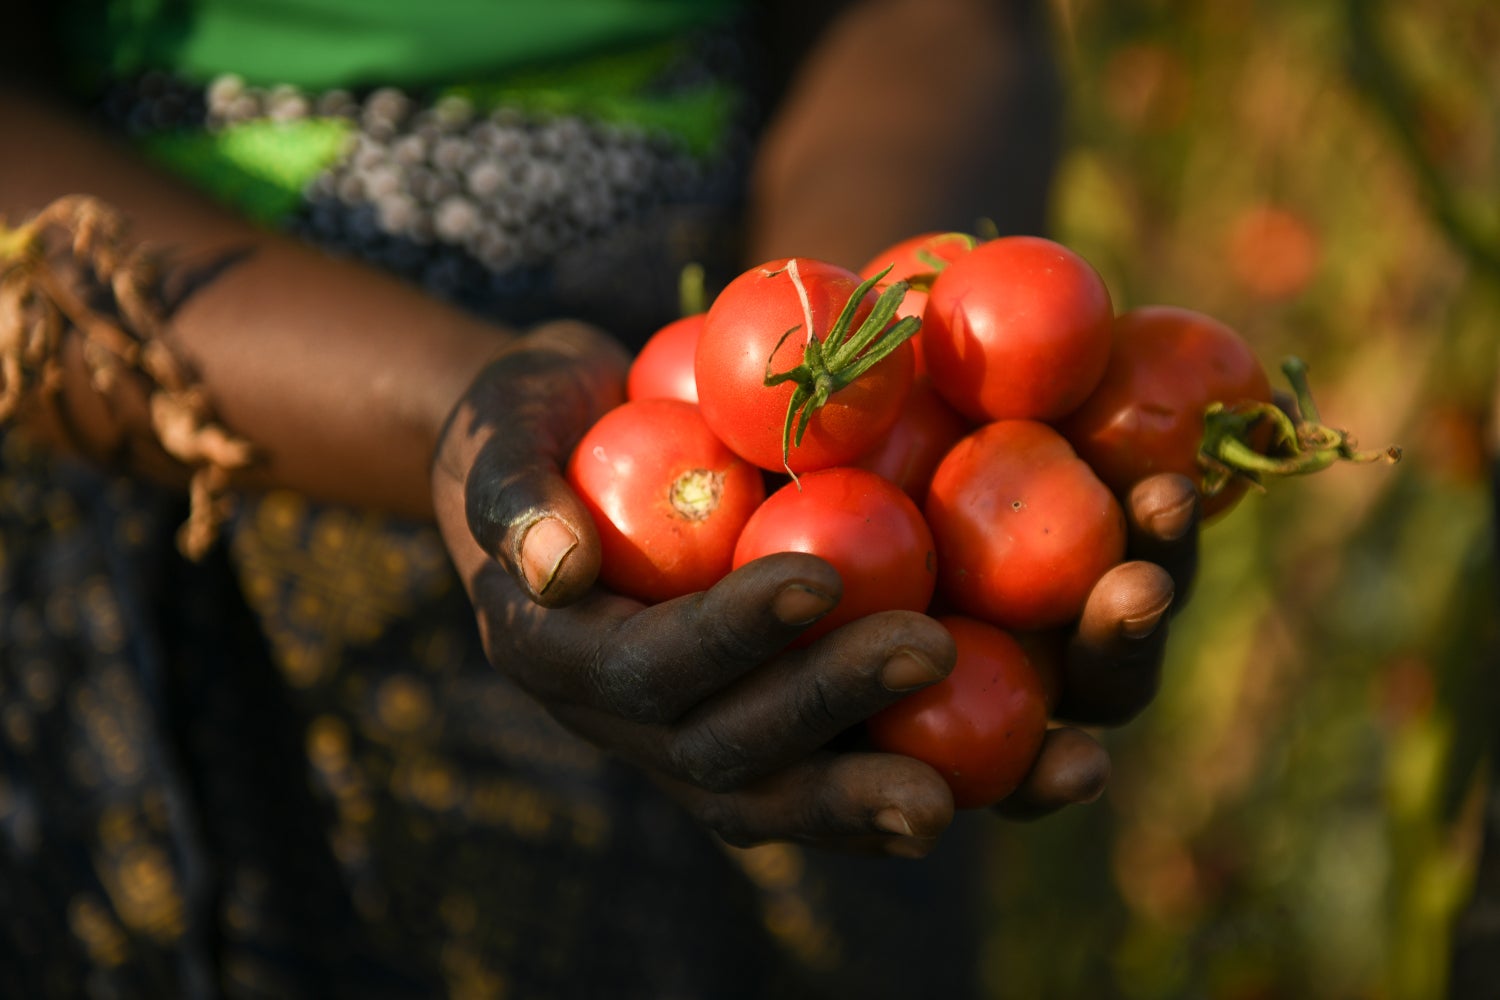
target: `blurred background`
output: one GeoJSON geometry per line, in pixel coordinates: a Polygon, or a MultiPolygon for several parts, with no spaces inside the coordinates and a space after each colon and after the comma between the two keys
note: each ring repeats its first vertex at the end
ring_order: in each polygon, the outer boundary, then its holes
{"type": "Polygon", "coordinates": [[[1499,724],[1489,425],[1500,337],[1500,7],[1489,0],[1132,2],[1053,0],[1071,105],[1071,136],[1053,204],[1053,233],[1100,267],[1120,307],[1164,302],[1205,310],[1243,331],[1273,373],[1287,353],[1305,358],[1325,422],[1353,430],[1364,448],[1404,447],[1401,465],[1346,466],[1272,486],[1205,530],[1200,582],[1176,623],[1162,693],[1144,717],[1106,737],[1117,761],[1114,783],[1101,803],[1035,825],[1005,827],[992,855],[993,919],[985,975],[995,997],[1425,998],[1449,995],[1450,950],[1478,925],[1459,921],[1476,883],[1487,794],[1500,820],[1489,753],[1499,724]]]}

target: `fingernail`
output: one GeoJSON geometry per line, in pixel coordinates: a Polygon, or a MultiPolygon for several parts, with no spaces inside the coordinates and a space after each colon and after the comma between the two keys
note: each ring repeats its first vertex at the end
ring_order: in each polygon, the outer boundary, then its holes
{"type": "Polygon", "coordinates": [[[874,816],[874,825],[881,831],[895,835],[909,837],[915,835],[906,817],[900,808],[892,806],[881,810],[874,816]]]}
{"type": "Polygon", "coordinates": [[[578,546],[578,538],[564,522],[548,516],[537,521],[527,529],[521,544],[521,559],[522,571],[533,594],[540,596],[551,586],[567,556],[578,546]]]}
{"type": "Polygon", "coordinates": [[[888,659],[881,670],[880,678],[883,686],[893,692],[903,692],[928,685],[942,678],[942,674],[932,662],[922,654],[912,649],[904,648],[899,650],[888,659]]]}
{"type": "Polygon", "coordinates": [[[1173,506],[1156,511],[1149,516],[1147,525],[1153,534],[1164,541],[1175,541],[1186,535],[1193,522],[1193,515],[1196,505],[1196,496],[1190,494],[1186,499],[1173,506]]]}
{"type": "Polygon", "coordinates": [[[800,584],[790,584],[782,589],[775,597],[772,604],[772,610],[777,619],[788,625],[798,626],[809,624],[826,614],[834,605],[834,601],[827,595],[800,584]]]}
{"type": "Polygon", "coordinates": [[[1120,630],[1122,634],[1131,639],[1142,639],[1150,635],[1159,625],[1167,608],[1162,607],[1132,618],[1121,619],[1120,630]]]}

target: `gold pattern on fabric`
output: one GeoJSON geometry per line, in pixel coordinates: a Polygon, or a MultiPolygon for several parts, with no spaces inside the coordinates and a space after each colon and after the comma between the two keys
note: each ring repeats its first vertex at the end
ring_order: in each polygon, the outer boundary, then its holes
{"type": "Polygon", "coordinates": [[[117,967],[126,960],[129,950],[127,937],[106,906],[90,895],[80,894],[70,900],[67,911],[68,925],[73,935],[82,942],[92,964],[107,968],[117,967]]]}
{"type": "Polygon", "coordinates": [[[185,929],[184,901],[169,856],[132,807],[116,806],[105,810],[99,822],[96,868],[115,912],[126,927],[161,944],[168,944],[180,938],[185,929]]]}
{"type": "Polygon", "coordinates": [[[779,945],[807,968],[820,971],[835,970],[844,959],[843,942],[834,926],[819,913],[815,905],[819,894],[808,870],[803,849],[796,845],[784,843],[769,843],[747,848],[726,847],[726,851],[744,872],[758,891],[764,925],[779,945]]]}
{"type": "Polygon", "coordinates": [[[391,624],[446,591],[451,584],[446,556],[435,530],[395,531],[388,517],[341,508],[322,508],[291,492],[275,492],[253,501],[253,508],[234,533],[233,552],[246,598],[261,621],[278,664],[290,685],[304,689],[329,680],[348,646],[373,644],[391,624]]]}

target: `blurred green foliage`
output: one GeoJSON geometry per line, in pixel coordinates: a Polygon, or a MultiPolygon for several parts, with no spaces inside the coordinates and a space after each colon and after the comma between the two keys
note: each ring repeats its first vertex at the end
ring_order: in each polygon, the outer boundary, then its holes
{"type": "Polygon", "coordinates": [[[1445,996],[1453,923],[1474,883],[1489,744],[1500,721],[1491,499],[1492,413],[1500,338],[1500,6],[1485,0],[1434,0],[1421,4],[1351,0],[1054,1],[1060,50],[1070,94],[1072,129],[1053,204],[1053,235],[1084,253],[1104,273],[1119,308],[1162,302],[1203,309],[1243,331],[1272,372],[1286,353],[1306,358],[1325,421],[1354,430],[1364,447],[1404,446],[1401,465],[1348,466],[1271,486],[1204,530],[1201,576],[1173,631],[1160,697],[1140,719],[1107,735],[1116,775],[1102,802],[1031,826],[1004,827],[992,855],[995,917],[984,960],[995,998],[1424,998],[1445,996]]]}

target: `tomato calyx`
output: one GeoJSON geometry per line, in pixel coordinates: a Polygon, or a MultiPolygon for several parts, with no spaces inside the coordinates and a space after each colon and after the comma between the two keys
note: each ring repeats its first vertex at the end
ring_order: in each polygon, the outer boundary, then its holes
{"type": "Polygon", "coordinates": [[[851,294],[835,323],[821,341],[813,328],[808,296],[794,257],[778,273],[785,273],[793,283],[803,307],[804,323],[789,329],[780,337],[768,360],[763,384],[769,389],[790,381],[796,386],[789,401],[782,434],[782,464],[795,481],[796,477],[790,467],[791,446],[801,444],[812,418],[836,392],[848,386],[888,356],[920,329],[921,321],[916,317],[906,317],[892,324],[900,303],[910,286],[906,280],[897,281],[882,291],[866,320],[854,329],[854,318],[866,294],[890,272],[889,267],[861,283],[851,294]],[[793,332],[806,328],[806,339],[801,364],[780,373],[772,371],[772,359],[793,332]]]}
{"type": "Polygon", "coordinates": [[[956,231],[935,236],[929,245],[916,251],[916,259],[926,266],[926,270],[909,275],[905,279],[913,290],[925,292],[930,291],[933,282],[942,271],[951,263],[951,259],[940,256],[931,247],[936,244],[952,242],[960,244],[966,250],[971,250],[979,244],[979,238],[970,234],[956,231]]]}
{"type": "Polygon", "coordinates": [[[1339,462],[1365,464],[1382,461],[1392,465],[1401,459],[1401,449],[1394,445],[1379,451],[1360,451],[1350,433],[1323,423],[1308,383],[1306,364],[1298,357],[1287,357],[1281,367],[1293,389],[1297,413],[1294,417],[1275,404],[1257,403],[1239,404],[1211,403],[1205,412],[1205,429],[1197,460],[1204,471],[1203,494],[1213,496],[1235,479],[1242,479],[1263,490],[1265,478],[1312,474],[1339,462]],[[1251,428],[1268,421],[1273,428],[1273,441],[1265,453],[1249,445],[1251,428]]]}

